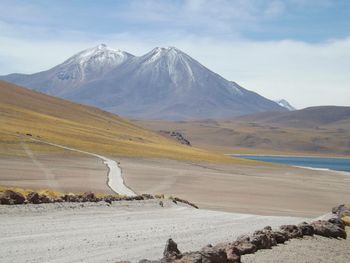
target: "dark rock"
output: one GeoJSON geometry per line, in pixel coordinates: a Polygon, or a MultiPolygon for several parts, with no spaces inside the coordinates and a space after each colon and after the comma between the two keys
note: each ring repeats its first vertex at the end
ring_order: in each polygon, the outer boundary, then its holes
{"type": "Polygon", "coordinates": [[[176,263],[203,263],[202,258],[202,256],[200,252],[192,252],[188,253],[184,253],[181,259],[179,259],[172,262],[176,263]]]}
{"type": "Polygon", "coordinates": [[[346,204],[342,204],[337,206],[333,208],[332,207],[332,212],[333,214],[337,214],[339,218],[340,217],[341,218],[346,216],[350,216],[350,212],[349,208],[344,205],[346,204]]]}
{"type": "Polygon", "coordinates": [[[140,263],[164,263],[162,261],[158,260],[151,260],[143,259],[138,262],[140,263]]]}
{"type": "Polygon", "coordinates": [[[288,234],[284,232],[280,231],[274,231],[274,236],[277,244],[282,244],[286,242],[288,240],[289,240],[288,234]]]}
{"type": "Polygon", "coordinates": [[[64,202],[64,200],[60,197],[56,197],[58,198],[54,198],[53,201],[53,202],[58,203],[64,202]]]}
{"type": "Polygon", "coordinates": [[[339,205],[335,207],[332,208],[332,212],[333,214],[337,214],[341,211],[345,209],[347,209],[345,205],[346,204],[343,204],[339,205]]]}
{"type": "Polygon", "coordinates": [[[165,248],[163,252],[163,254],[164,258],[170,261],[171,260],[173,260],[181,258],[182,255],[177,246],[177,243],[172,240],[173,239],[168,239],[166,243],[165,248]]]}
{"type": "Polygon", "coordinates": [[[44,195],[39,195],[40,203],[52,203],[53,202],[52,199],[47,196],[43,194],[44,195]]]}
{"type": "Polygon", "coordinates": [[[255,245],[258,250],[261,249],[268,249],[272,247],[271,241],[269,240],[268,236],[264,233],[254,233],[252,237],[250,238],[250,242],[255,245]]]}
{"type": "Polygon", "coordinates": [[[33,204],[37,204],[41,203],[40,196],[37,192],[30,192],[27,196],[27,200],[28,202],[33,204]]]}
{"type": "Polygon", "coordinates": [[[281,231],[286,233],[287,234],[289,239],[304,237],[303,236],[302,230],[297,226],[295,225],[283,225],[279,227],[281,231]]]}
{"type": "Polygon", "coordinates": [[[63,196],[62,195],[62,199],[66,202],[79,202],[80,200],[79,196],[72,194],[67,194],[63,196]]]}
{"type": "Polygon", "coordinates": [[[277,242],[274,236],[274,232],[271,230],[270,229],[272,228],[266,228],[268,229],[259,230],[254,232],[253,236],[251,238],[251,242],[256,245],[258,249],[268,249],[272,247],[273,246],[277,245],[277,242]]]}
{"type": "Polygon", "coordinates": [[[24,204],[25,200],[26,200],[24,196],[20,193],[10,190],[6,190],[6,191],[0,194],[0,204],[14,205],[15,204],[24,204]]]}
{"type": "Polygon", "coordinates": [[[207,246],[201,250],[200,253],[202,256],[202,263],[223,263],[227,262],[227,256],[226,251],[225,251],[222,249],[217,249],[213,247],[209,246],[207,246]]]}
{"type": "Polygon", "coordinates": [[[301,223],[297,226],[301,229],[303,235],[312,236],[314,235],[314,230],[313,226],[312,226],[309,224],[305,222],[301,223]]]}
{"type": "Polygon", "coordinates": [[[346,239],[347,235],[345,230],[336,225],[324,220],[320,220],[313,222],[310,224],[314,227],[315,233],[316,235],[320,235],[320,236],[337,238],[339,237],[345,239],[346,239]]]}
{"type": "Polygon", "coordinates": [[[229,246],[231,247],[227,247],[225,251],[226,253],[227,259],[227,263],[241,263],[241,256],[237,247],[233,246],[229,246]]]}
{"type": "Polygon", "coordinates": [[[257,251],[257,246],[254,244],[250,242],[246,241],[236,241],[231,245],[237,248],[239,256],[240,255],[250,254],[253,253],[257,251]]]}
{"type": "Polygon", "coordinates": [[[94,193],[92,192],[85,192],[81,197],[82,201],[85,202],[96,202],[97,200],[97,199],[94,193]]]}
{"type": "Polygon", "coordinates": [[[332,218],[327,221],[329,222],[336,225],[341,228],[345,230],[345,226],[343,222],[340,218],[332,218]]]}
{"type": "Polygon", "coordinates": [[[180,143],[188,146],[191,146],[191,143],[186,139],[184,137],[180,132],[172,131],[166,131],[162,130],[158,132],[160,132],[160,133],[168,136],[175,139],[176,140],[180,143]]]}
{"type": "Polygon", "coordinates": [[[250,239],[249,235],[242,235],[238,237],[237,240],[238,241],[242,241],[242,242],[246,241],[249,242],[250,240],[250,239]]]}
{"type": "Polygon", "coordinates": [[[142,194],[142,196],[144,199],[145,200],[150,200],[155,198],[153,195],[149,194],[142,194]]]}

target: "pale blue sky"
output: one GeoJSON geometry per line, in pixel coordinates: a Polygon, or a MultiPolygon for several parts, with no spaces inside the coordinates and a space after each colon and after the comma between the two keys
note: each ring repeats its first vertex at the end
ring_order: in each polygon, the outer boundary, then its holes
{"type": "Polygon", "coordinates": [[[256,91],[272,99],[285,98],[299,108],[319,104],[350,105],[350,18],[350,1],[344,0],[284,0],[220,0],[128,1],[50,0],[32,1],[0,0],[0,74],[15,72],[29,73],[46,69],[59,63],[76,52],[103,42],[112,47],[121,49],[137,55],[141,55],[156,46],[175,46],[183,50],[209,68],[230,80],[234,80],[246,88],[256,91]]]}

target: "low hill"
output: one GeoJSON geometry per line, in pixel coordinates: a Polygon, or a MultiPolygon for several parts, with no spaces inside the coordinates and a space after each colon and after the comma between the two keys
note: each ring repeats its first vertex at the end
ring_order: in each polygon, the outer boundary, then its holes
{"type": "Polygon", "coordinates": [[[182,145],[138,126],[116,115],[95,108],[74,103],[40,93],[5,82],[0,80],[0,155],[21,155],[22,151],[21,142],[26,141],[32,150],[43,153],[58,150],[54,147],[45,146],[30,139],[37,138],[42,140],[69,146],[90,152],[113,155],[135,157],[157,157],[187,160],[223,162],[242,162],[237,160],[196,148],[182,145]]]}
{"type": "MultiPolygon", "coordinates": [[[[274,154],[319,155],[350,155],[350,123],[349,119],[338,116],[337,121],[331,122],[327,121],[328,125],[318,126],[321,122],[318,118],[303,119],[303,122],[298,122],[298,127],[289,127],[297,122],[285,122],[283,126],[272,122],[262,122],[266,119],[279,116],[279,114],[272,115],[267,112],[258,116],[249,116],[244,119],[238,120],[216,121],[212,120],[202,121],[176,122],[154,121],[149,121],[143,120],[136,123],[154,131],[166,130],[180,133],[194,146],[226,153],[274,154]]],[[[325,119],[321,123],[326,123],[325,119]]]]}
{"type": "Polygon", "coordinates": [[[314,128],[320,126],[327,125],[331,125],[340,122],[348,121],[350,124],[350,107],[330,106],[320,106],[316,107],[311,107],[300,110],[293,111],[287,112],[270,112],[260,113],[238,117],[237,120],[244,121],[252,122],[265,123],[276,124],[289,127],[306,128],[314,128]]]}

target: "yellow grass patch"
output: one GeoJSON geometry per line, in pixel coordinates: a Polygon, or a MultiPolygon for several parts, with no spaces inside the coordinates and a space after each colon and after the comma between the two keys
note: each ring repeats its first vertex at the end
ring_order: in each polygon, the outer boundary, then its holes
{"type": "Polygon", "coordinates": [[[0,155],[17,156],[27,155],[23,148],[23,144],[32,151],[45,154],[52,154],[64,152],[62,149],[33,141],[31,137],[46,141],[100,154],[133,157],[146,157],[167,158],[181,160],[228,163],[255,163],[245,160],[232,158],[206,150],[182,145],[138,126],[120,117],[93,107],[85,106],[49,96],[0,81],[0,155]]]}

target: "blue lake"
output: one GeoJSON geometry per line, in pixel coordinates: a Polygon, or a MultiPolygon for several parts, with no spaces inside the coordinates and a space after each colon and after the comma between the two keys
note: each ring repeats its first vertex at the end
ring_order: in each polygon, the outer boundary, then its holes
{"type": "Polygon", "coordinates": [[[338,158],[316,157],[305,157],[299,156],[301,157],[290,156],[292,157],[284,156],[262,156],[240,155],[236,155],[234,156],[246,159],[255,160],[274,163],[280,163],[295,166],[326,169],[341,171],[345,171],[350,172],[350,158],[338,158]]]}

